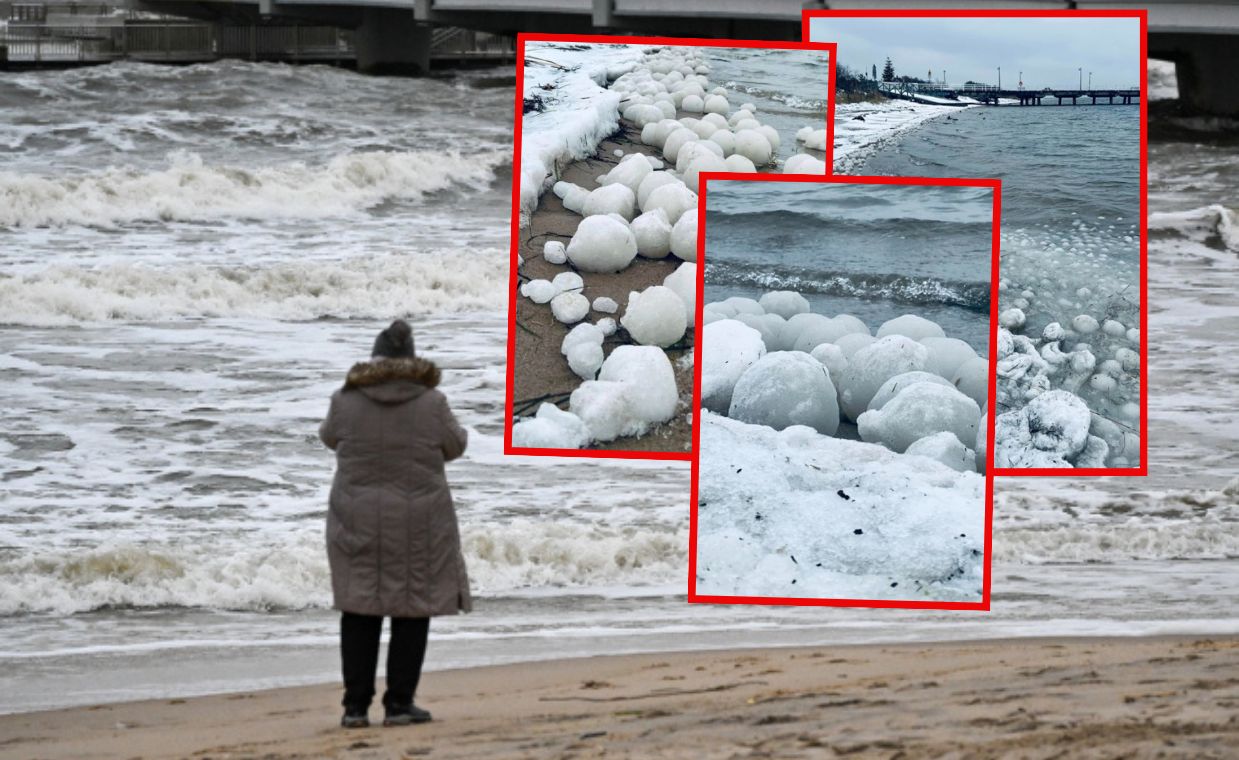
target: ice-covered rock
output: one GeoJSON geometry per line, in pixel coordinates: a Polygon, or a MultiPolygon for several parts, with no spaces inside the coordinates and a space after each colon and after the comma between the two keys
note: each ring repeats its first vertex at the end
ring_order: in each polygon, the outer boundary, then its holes
{"type": "Polygon", "coordinates": [[[730,407],[734,386],[746,369],[766,353],[766,348],[758,331],[734,319],[719,319],[705,325],[702,331],[701,402],[704,407],[720,414],[726,414],[730,407]]]}
{"type": "Polygon", "coordinates": [[[660,208],[642,214],[633,221],[630,226],[637,245],[638,255],[646,258],[657,259],[665,258],[671,252],[671,236],[672,226],[668,221],[664,210],[660,208]]]}
{"type": "Polygon", "coordinates": [[[589,272],[616,272],[626,268],[637,255],[637,243],[629,226],[611,216],[588,216],[581,221],[567,247],[566,254],[578,270],[589,272]]]}
{"type": "Polygon", "coordinates": [[[697,267],[695,263],[686,262],[681,264],[673,273],[664,278],[663,285],[677,294],[683,302],[686,310],[688,328],[694,327],[696,304],[697,280],[697,267]]]}
{"type": "Polygon", "coordinates": [[[844,414],[849,420],[855,420],[866,410],[873,397],[885,382],[895,376],[909,372],[923,370],[928,361],[929,350],[915,340],[901,335],[889,335],[878,339],[871,344],[858,350],[851,356],[848,368],[841,379],[839,397],[844,414]]]}
{"type": "Polygon", "coordinates": [[[576,292],[565,292],[555,296],[550,303],[553,315],[559,321],[566,324],[573,324],[583,319],[588,313],[590,304],[586,297],[576,292]]]}
{"type": "Polygon", "coordinates": [[[879,339],[892,335],[900,335],[918,341],[931,337],[945,337],[945,333],[941,327],[930,320],[911,314],[906,314],[887,321],[880,326],[876,334],[879,339]]]}
{"type": "Polygon", "coordinates": [[[805,425],[825,435],[834,435],[839,425],[839,412],[835,388],[826,369],[822,364],[805,353],[784,351],[765,354],[744,371],[734,386],[728,417],[750,423],[766,425],[780,430],[793,425],[805,425]]]}
{"type": "Polygon", "coordinates": [[[810,303],[798,292],[786,291],[773,291],[767,292],[760,297],[759,303],[766,313],[779,315],[785,319],[789,319],[796,314],[806,313],[810,312],[810,303]]]}
{"type": "Polygon", "coordinates": [[[549,403],[543,403],[539,407],[535,416],[517,421],[512,428],[512,445],[516,447],[578,449],[589,443],[589,432],[583,421],[574,414],[564,411],[549,403]]]}
{"type": "Polygon", "coordinates": [[[857,420],[858,431],[863,441],[878,442],[894,451],[903,453],[914,441],[945,430],[955,436],[961,444],[975,442],[981,408],[971,399],[952,387],[930,382],[918,382],[906,387],[880,409],[863,412],[857,420]]]}
{"type": "Polygon", "coordinates": [[[643,291],[630,293],[625,313],[620,322],[635,342],[644,345],[666,347],[675,343],[683,337],[688,324],[686,303],[671,289],[664,286],[651,286],[643,291]]]}
{"type": "Polygon", "coordinates": [[[917,440],[907,447],[905,454],[910,455],[923,456],[940,462],[957,471],[966,472],[976,472],[976,455],[974,451],[964,446],[952,432],[942,431],[917,440]]]}

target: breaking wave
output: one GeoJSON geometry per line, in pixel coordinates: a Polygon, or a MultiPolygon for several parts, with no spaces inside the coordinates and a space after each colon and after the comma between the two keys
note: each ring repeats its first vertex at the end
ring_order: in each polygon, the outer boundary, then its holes
{"type": "Polygon", "coordinates": [[[419,315],[504,309],[506,268],[497,264],[504,261],[504,253],[495,248],[464,253],[445,251],[400,255],[359,257],[340,262],[286,262],[260,267],[222,267],[186,266],[163,268],[131,264],[115,264],[92,268],[56,265],[34,273],[0,277],[0,324],[42,326],[117,320],[144,321],[178,317],[222,317],[306,320],[321,318],[389,318],[392,314],[419,315]]]}
{"type": "Polygon", "coordinates": [[[706,280],[712,285],[741,285],[770,290],[793,290],[798,292],[872,299],[886,299],[909,304],[942,304],[960,307],[972,311],[989,314],[990,288],[987,283],[958,281],[884,273],[862,274],[851,272],[820,271],[765,265],[753,268],[728,262],[715,261],[706,264],[706,280]]]}
{"type": "Polygon", "coordinates": [[[114,226],[137,222],[199,222],[224,219],[317,219],[354,214],[389,200],[414,200],[457,186],[480,188],[494,180],[496,170],[511,159],[503,150],[464,155],[450,152],[356,152],[336,156],[322,166],[296,163],[270,167],[210,166],[196,153],[176,151],[169,153],[166,167],[152,171],[113,167],[95,172],[53,178],[0,170],[0,227],[114,226]]]}
{"type": "MultiPolygon", "coordinates": [[[[85,549],[26,551],[19,557],[0,560],[0,615],[39,613],[71,614],[101,609],[186,607],[254,611],[324,608],[331,606],[329,570],[321,531],[315,530],[274,542],[225,545],[211,542],[147,544],[128,543],[85,549]]],[[[687,528],[623,529],[523,520],[472,528],[462,526],[464,553],[474,593],[491,597],[550,587],[581,589],[661,585],[681,581],[686,564],[687,528]]]]}

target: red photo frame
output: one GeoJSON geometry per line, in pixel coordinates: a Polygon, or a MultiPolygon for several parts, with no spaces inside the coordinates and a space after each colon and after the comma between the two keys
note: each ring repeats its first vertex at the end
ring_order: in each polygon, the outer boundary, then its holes
{"type": "MultiPolygon", "coordinates": [[[[1148,239],[1148,118],[1147,41],[1148,11],[1143,9],[1070,10],[1064,9],[1028,10],[1021,9],[999,10],[866,9],[844,10],[806,10],[802,14],[802,39],[809,40],[811,20],[815,18],[1109,18],[1139,19],[1140,27],[1140,97],[1139,110],[1140,132],[1139,283],[1141,304],[1140,323],[1141,339],[1139,350],[1142,373],[1147,366],[1148,352],[1148,266],[1147,261],[1148,239]]],[[[1135,477],[1148,476],[1148,377],[1146,371],[1140,383],[1140,463],[1138,467],[1037,468],[992,468],[994,454],[992,444],[988,453],[991,466],[986,471],[1001,476],[1042,476],[1059,477],[1092,476],[1122,476],[1135,477]]],[[[834,175],[833,166],[828,161],[827,172],[834,175]]]]}
{"type": "MultiPolygon", "coordinates": [[[[992,463],[994,436],[994,410],[996,398],[995,374],[997,359],[999,263],[1001,199],[1001,181],[994,179],[974,179],[829,175],[822,177],[805,175],[735,174],[712,172],[700,176],[698,216],[698,262],[704,267],[708,184],[712,180],[828,184],[859,184],[985,187],[993,190],[993,202],[991,236],[989,363],[988,403],[985,423],[987,427],[987,456],[992,463]]],[[[987,465],[985,476],[985,521],[982,599],[978,602],[798,597],[731,596],[698,594],[696,588],[698,509],[700,466],[700,425],[694,424],[693,429],[687,602],[698,603],[966,610],[987,611],[990,607],[993,511],[993,468],[987,465]]],[[[694,344],[694,415],[701,409],[701,341],[694,344]]],[[[697,282],[696,324],[702,324],[704,308],[704,268],[697,282]]]]}
{"type": "MultiPolygon", "coordinates": [[[[833,156],[835,65],[837,45],[832,43],[789,42],[754,40],[527,33],[519,33],[517,37],[516,66],[518,81],[515,94],[514,111],[515,115],[511,229],[506,385],[505,394],[504,455],[514,455],[681,461],[692,461],[695,454],[697,438],[694,431],[692,452],[673,452],[516,447],[512,443],[516,333],[516,319],[518,276],[517,256],[520,245],[520,190],[523,125],[523,78],[526,42],[562,42],[586,44],[681,46],[724,48],[752,48],[786,50],[816,50],[828,53],[828,68],[823,83],[828,93],[826,119],[827,148],[825,162],[829,173],[833,156]]],[[[694,368],[694,399],[699,393],[699,371],[694,368]]],[[[699,274],[698,289],[702,285],[699,274]]]]}

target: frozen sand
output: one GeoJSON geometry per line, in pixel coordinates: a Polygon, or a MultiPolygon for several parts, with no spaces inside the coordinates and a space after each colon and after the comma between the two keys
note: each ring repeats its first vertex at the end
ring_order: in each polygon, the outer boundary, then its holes
{"type": "MultiPolygon", "coordinates": [[[[1225,757],[1239,740],[1234,708],[1239,692],[1239,637],[1160,637],[1091,639],[1028,639],[930,644],[727,651],[590,658],[427,673],[418,700],[436,715],[433,723],[417,727],[344,730],[337,727],[339,688],[336,684],[0,716],[0,758],[171,757],[355,758],[664,757],[996,757],[1000,756],[1225,757]]],[[[371,708],[371,719],[381,719],[381,708],[371,708]]]]}

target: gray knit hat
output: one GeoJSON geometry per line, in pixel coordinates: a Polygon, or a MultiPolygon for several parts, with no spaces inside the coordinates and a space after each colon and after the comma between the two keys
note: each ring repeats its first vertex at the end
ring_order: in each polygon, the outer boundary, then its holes
{"type": "Polygon", "coordinates": [[[414,341],[410,325],[402,319],[397,319],[387,328],[380,332],[375,341],[372,351],[372,356],[376,358],[411,358],[415,356],[414,341]]]}

